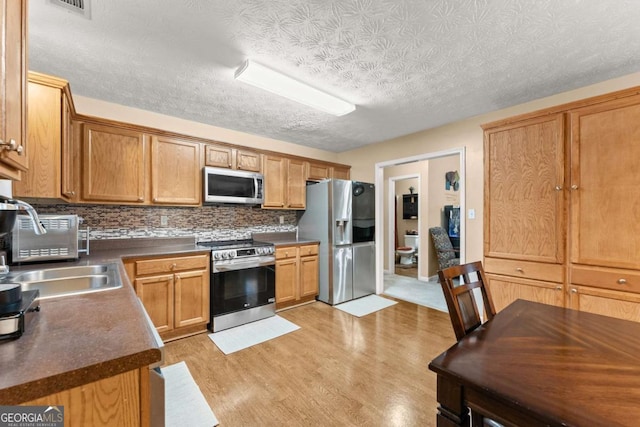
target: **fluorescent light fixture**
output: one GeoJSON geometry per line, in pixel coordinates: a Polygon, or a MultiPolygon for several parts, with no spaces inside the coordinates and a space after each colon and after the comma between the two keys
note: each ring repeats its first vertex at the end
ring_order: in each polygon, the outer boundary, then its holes
{"type": "Polygon", "coordinates": [[[235,78],[239,80],[275,94],[337,116],[341,116],[349,113],[355,110],[355,105],[328,94],[252,61],[246,60],[238,69],[235,73],[235,78]]]}

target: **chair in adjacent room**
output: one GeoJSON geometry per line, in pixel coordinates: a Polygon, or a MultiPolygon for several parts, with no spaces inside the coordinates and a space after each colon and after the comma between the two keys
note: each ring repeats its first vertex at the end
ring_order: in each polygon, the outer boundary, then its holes
{"type": "MultiPolygon", "coordinates": [[[[492,319],[496,313],[486,281],[482,263],[478,261],[472,263],[457,265],[438,271],[439,278],[447,304],[453,328],[458,341],[466,335],[474,330],[482,324],[482,320],[474,294],[474,289],[479,288],[481,292],[482,304],[487,320],[492,319]]],[[[502,427],[502,425],[494,420],[486,417],[478,411],[471,411],[472,426],[491,427],[502,427]]]]}
{"type": "Polygon", "coordinates": [[[460,261],[459,256],[459,250],[454,249],[448,234],[443,227],[431,227],[429,230],[437,256],[439,266],[439,270],[443,270],[452,266],[459,265],[460,261]]]}

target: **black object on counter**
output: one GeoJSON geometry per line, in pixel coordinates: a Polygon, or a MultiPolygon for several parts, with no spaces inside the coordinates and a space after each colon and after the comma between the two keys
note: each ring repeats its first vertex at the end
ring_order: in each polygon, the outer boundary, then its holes
{"type": "Polygon", "coordinates": [[[20,309],[22,301],[22,296],[21,285],[18,283],[8,283],[4,284],[0,284],[0,315],[8,313],[15,313],[20,309]]]}
{"type": "Polygon", "coordinates": [[[24,332],[34,313],[40,311],[39,300],[39,290],[21,291],[21,303],[16,311],[0,313],[0,340],[12,339],[20,337],[24,332]]]}

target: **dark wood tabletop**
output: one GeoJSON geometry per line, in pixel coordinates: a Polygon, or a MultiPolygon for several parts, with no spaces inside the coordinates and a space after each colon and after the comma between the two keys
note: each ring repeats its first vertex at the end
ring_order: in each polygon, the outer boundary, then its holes
{"type": "Polygon", "coordinates": [[[433,360],[429,365],[430,369],[438,374],[439,426],[467,425],[467,407],[476,408],[509,425],[596,426],[635,426],[640,424],[640,323],[632,322],[518,299],[493,318],[433,360]]]}

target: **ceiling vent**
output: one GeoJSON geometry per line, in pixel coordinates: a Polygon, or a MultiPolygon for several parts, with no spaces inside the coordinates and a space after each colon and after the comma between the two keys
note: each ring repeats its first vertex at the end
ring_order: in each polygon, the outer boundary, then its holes
{"type": "Polygon", "coordinates": [[[69,11],[73,12],[82,16],[87,19],[91,19],[91,0],[48,0],[51,4],[62,7],[69,11]]]}

